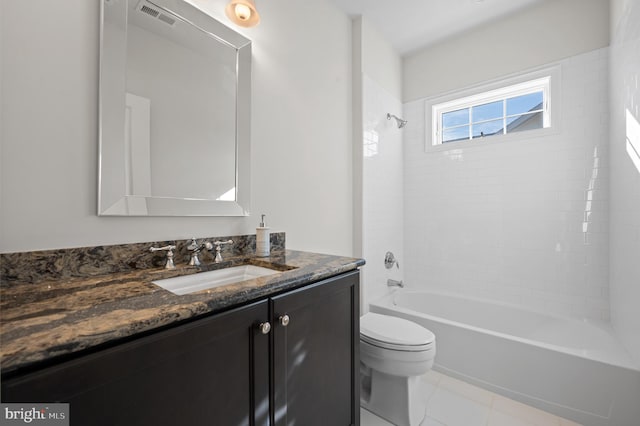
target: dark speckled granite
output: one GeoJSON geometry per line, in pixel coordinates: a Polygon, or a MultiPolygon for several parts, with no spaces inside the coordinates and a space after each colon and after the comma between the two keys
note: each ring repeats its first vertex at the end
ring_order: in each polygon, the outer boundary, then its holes
{"type": "MultiPolygon", "coordinates": [[[[166,252],[151,253],[148,248],[175,245],[174,262],[177,267],[188,264],[190,257],[187,247],[191,241],[180,240],[90,247],[0,254],[0,286],[9,285],[14,281],[24,282],[39,282],[43,280],[93,276],[161,267],[165,265],[166,252]]],[[[198,242],[220,240],[225,241],[231,239],[235,242],[231,245],[224,245],[222,249],[222,257],[235,256],[248,256],[255,253],[255,235],[205,237],[197,238],[198,242]]],[[[271,247],[273,251],[285,250],[285,233],[271,233],[271,247]]],[[[208,263],[213,261],[215,254],[203,251],[200,256],[202,263],[208,263]]]]}
{"type": "MultiPolygon", "coordinates": [[[[364,264],[364,260],[322,254],[285,250],[281,247],[274,247],[269,258],[255,258],[250,248],[235,254],[228,252],[224,263],[214,264],[211,259],[203,257],[203,266],[198,268],[179,264],[177,270],[164,270],[161,265],[144,268],[129,266],[128,270],[96,274],[96,269],[102,270],[100,266],[78,267],[71,274],[61,265],[74,264],[74,261],[57,261],[53,255],[44,256],[45,273],[24,274],[24,279],[5,279],[1,288],[0,313],[0,364],[3,374],[61,356],[70,354],[162,327],[197,316],[216,312],[244,304],[357,268],[364,264]],[[283,271],[279,274],[249,280],[188,295],[178,296],[153,284],[153,280],[241,264],[255,264],[283,271]]],[[[128,263],[116,255],[112,257],[120,263],[128,263]]],[[[105,248],[99,248],[90,256],[96,256],[105,248]]],[[[86,255],[88,249],[75,249],[86,255]]],[[[151,244],[146,243],[139,246],[144,249],[151,244]]]]}

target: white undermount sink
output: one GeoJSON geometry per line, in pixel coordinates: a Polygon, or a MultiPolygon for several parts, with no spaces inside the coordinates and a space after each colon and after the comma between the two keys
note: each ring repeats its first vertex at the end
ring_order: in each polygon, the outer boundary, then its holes
{"type": "Polygon", "coordinates": [[[282,273],[280,271],[253,265],[242,265],[233,267],[198,273],[165,279],[152,281],[155,284],[177,295],[182,295],[248,280],[264,276],[272,275],[282,273]]]}

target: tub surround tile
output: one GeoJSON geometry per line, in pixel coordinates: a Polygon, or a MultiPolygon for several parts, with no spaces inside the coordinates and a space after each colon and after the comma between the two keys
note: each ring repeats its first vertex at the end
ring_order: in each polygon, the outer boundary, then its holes
{"type": "MultiPolygon", "coordinates": [[[[508,142],[493,142],[449,147],[442,151],[425,151],[425,134],[431,133],[427,99],[420,99],[403,104],[403,116],[412,124],[403,130],[404,246],[404,282],[419,287],[475,295],[517,304],[532,309],[597,320],[610,318],[609,297],[605,292],[594,293],[593,287],[608,288],[609,268],[609,220],[608,201],[611,182],[609,178],[608,91],[608,53],[610,48],[606,47],[561,60],[561,131],[543,136],[522,136],[508,142]]],[[[630,247],[610,259],[623,259],[625,254],[638,252],[630,247]]],[[[636,229],[626,223],[617,227],[622,230],[636,229]]],[[[625,134],[621,134],[619,147],[624,147],[625,134]]]]}
{"type": "MultiPolygon", "coordinates": [[[[13,264],[26,267],[25,259],[47,259],[36,266],[37,273],[5,276],[3,267],[0,307],[1,366],[3,374],[24,367],[60,356],[67,355],[136,335],[198,316],[217,312],[254,301],[334,275],[356,269],[365,263],[362,259],[296,251],[272,247],[271,257],[257,258],[252,255],[227,255],[224,263],[214,264],[212,259],[203,258],[203,265],[199,267],[180,265],[174,270],[163,270],[164,262],[148,268],[89,275],[99,269],[78,267],[83,261],[65,259],[58,264],[50,252],[43,255],[31,253],[13,264]],[[242,264],[253,264],[283,271],[279,274],[249,280],[187,295],[178,296],[152,283],[155,280],[242,264]],[[69,265],[74,274],[67,274],[61,265],[69,265]],[[90,272],[83,276],[74,276],[82,272],[90,272]]],[[[92,256],[108,251],[112,248],[97,248],[92,256]]],[[[71,249],[76,253],[91,253],[91,249],[71,249]]],[[[118,254],[110,258],[122,264],[118,254]]],[[[114,248],[111,253],[124,253],[120,248],[114,248]]],[[[148,249],[149,243],[136,245],[148,249]]],[[[146,252],[146,256],[153,258],[153,254],[146,252]]]]}

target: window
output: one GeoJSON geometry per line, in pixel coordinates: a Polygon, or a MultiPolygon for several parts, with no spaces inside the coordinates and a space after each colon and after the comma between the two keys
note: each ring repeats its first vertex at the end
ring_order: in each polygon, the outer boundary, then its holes
{"type": "Polygon", "coordinates": [[[533,80],[441,103],[432,106],[433,134],[432,144],[437,145],[507,134],[530,130],[550,127],[549,88],[551,77],[547,76],[533,80]]]}

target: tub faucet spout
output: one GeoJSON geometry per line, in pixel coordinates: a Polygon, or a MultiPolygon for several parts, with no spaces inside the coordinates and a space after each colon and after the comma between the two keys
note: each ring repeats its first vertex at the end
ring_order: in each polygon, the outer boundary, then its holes
{"type": "Polygon", "coordinates": [[[403,281],[401,280],[397,281],[399,280],[388,279],[387,282],[388,287],[398,287],[403,288],[404,286],[403,281]]]}

